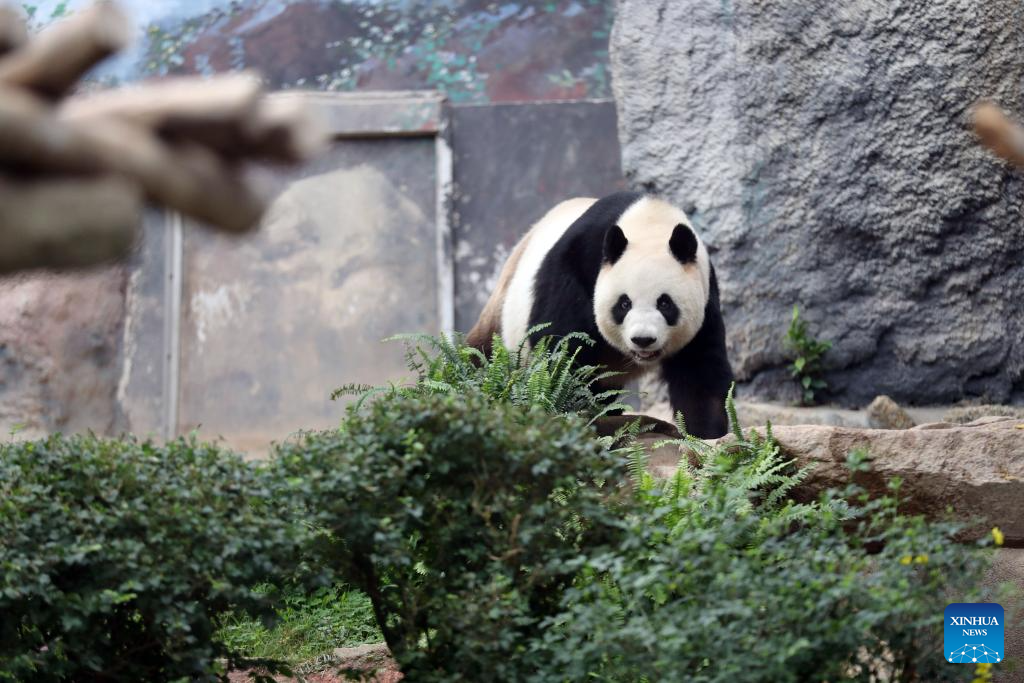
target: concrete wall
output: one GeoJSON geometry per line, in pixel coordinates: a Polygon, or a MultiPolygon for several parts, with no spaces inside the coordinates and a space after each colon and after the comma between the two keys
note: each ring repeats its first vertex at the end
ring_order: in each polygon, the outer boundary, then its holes
{"type": "Polygon", "coordinates": [[[455,328],[464,332],[471,328],[497,280],[508,254],[529,226],[557,202],[573,196],[601,196],[624,188],[620,165],[614,104],[610,101],[583,101],[575,102],[458,106],[452,108],[455,191],[453,195],[453,221],[456,237],[455,262],[455,328]]]}

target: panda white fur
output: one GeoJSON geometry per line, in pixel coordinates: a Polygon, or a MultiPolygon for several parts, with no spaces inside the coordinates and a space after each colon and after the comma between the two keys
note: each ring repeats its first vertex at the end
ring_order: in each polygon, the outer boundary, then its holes
{"type": "Polygon", "coordinates": [[[659,369],[667,384],[672,409],[683,413],[689,433],[707,439],[724,435],[728,425],[723,403],[732,379],[725,346],[725,335],[715,274],[706,249],[683,211],[657,198],[633,192],[620,192],[601,199],[581,198],[566,200],[549,211],[520,241],[504,266],[498,285],[466,341],[487,352],[494,332],[500,333],[507,346],[516,347],[535,324],[552,323],[540,335],[564,335],[574,331],[585,332],[598,342],[594,347],[582,347],[577,361],[583,364],[600,364],[624,372],[622,382],[643,371],[659,369]]]}

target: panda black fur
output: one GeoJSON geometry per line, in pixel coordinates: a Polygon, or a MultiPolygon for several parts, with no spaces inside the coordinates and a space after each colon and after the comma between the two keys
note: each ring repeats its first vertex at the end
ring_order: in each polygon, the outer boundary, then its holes
{"type": "Polygon", "coordinates": [[[505,265],[497,287],[467,341],[478,348],[488,348],[493,332],[500,332],[505,343],[513,347],[522,341],[528,329],[540,323],[552,323],[538,335],[562,336],[574,331],[585,332],[598,342],[593,347],[582,347],[577,361],[583,364],[602,364],[630,375],[657,368],[667,383],[672,409],[683,413],[689,433],[706,439],[724,435],[728,426],[723,404],[732,378],[725,347],[725,333],[714,270],[705,248],[682,211],[659,199],[638,193],[622,192],[598,200],[582,198],[565,201],[548,212],[519,243],[505,265]]]}

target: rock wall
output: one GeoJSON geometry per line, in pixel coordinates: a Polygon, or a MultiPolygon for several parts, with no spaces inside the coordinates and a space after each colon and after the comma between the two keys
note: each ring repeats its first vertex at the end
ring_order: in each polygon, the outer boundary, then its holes
{"type": "Polygon", "coordinates": [[[719,275],[733,364],[748,396],[791,399],[782,337],[793,305],[799,303],[817,336],[835,341],[826,361],[833,400],[861,406],[883,392],[904,403],[923,404],[978,397],[1000,402],[1024,400],[1024,182],[978,146],[966,124],[971,103],[990,96],[1012,111],[1024,111],[1024,11],[1017,0],[788,1],[784,0],[620,0],[610,48],[624,169],[631,184],[660,193],[687,208],[710,245],[719,275]]]}
{"type": "Polygon", "coordinates": [[[124,310],[125,272],[120,266],[75,274],[37,274],[0,279],[0,439],[6,439],[11,431],[17,431],[23,436],[36,436],[56,431],[71,433],[91,429],[101,433],[113,433],[123,428],[116,398],[120,376],[124,310]]]}

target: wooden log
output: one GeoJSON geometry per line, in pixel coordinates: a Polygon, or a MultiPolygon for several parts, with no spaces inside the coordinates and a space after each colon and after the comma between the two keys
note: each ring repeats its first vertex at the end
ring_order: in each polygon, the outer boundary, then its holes
{"type": "Polygon", "coordinates": [[[258,78],[250,73],[205,78],[178,78],[71,99],[61,106],[59,115],[62,120],[80,123],[116,118],[153,129],[163,138],[173,143],[185,141],[201,144],[230,159],[258,159],[283,163],[297,163],[308,159],[325,148],[329,139],[327,127],[307,104],[295,98],[281,97],[264,97],[258,78]]]}
{"type": "Polygon", "coordinates": [[[285,96],[263,98],[245,136],[245,152],[254,157],[284,163],[297,163],[305,161],[326,150],[330,139],[329,129],[317,112],[309,107],[307,103],[285,96]]]}
{"type": "Polygon", "coordinates": [[[100,173],[104,171],[103,158],[97,151],[93,142],[70,127],[58,121],[44,101],[23,90],[0,85],[0,167],[9,173],[13,172],[73,174],[100,173]]]}
{"type": "Polygon", "coordinates": [[[72,98],[61,105],[59,112],[60,119],[83,124],[110,119],[116,119],[148,128],[168,138],[191,140],[218,149],[227,144],[237,145],[249,120],[255,116],[263,90],[258,77],[250,72],[204,78],[185,77],[168,79],[72,98]]]}
{"type": "Polygon", "coordinates": [[[0,55],[4,55],[25,45],[28,39],[27,30],[21,13],[13,7],[6,5],[0,5],[0,55]]]}
{"type": "Polygon", "coordinates": [[[973,114],[974,128],[982,143],[1002,158],[1020,167],[1024,167],[1024,127],[1008,118],[998,106],[989,102],[982,102],[975,107],[973,114]]]}
{"type": "MultiPolygon", "coordinates": [[[[175,206],[183,213],[224,231],[232,233],[241,233],[256,229],[269,203],[269,190],[260,186],[256,179],[247,175],[241,167],[229,164],[208,149],[198,145],[183,145],[173,149],[173,162],[194,181],[193,191],[181,197],[175,206]]],[[[168,201],[164,201],[169,206],[173,205],[168,201]]]]}
{"type": "Polygon", "coordinates": [[[135,241],[142,214],[142,199],[140,189],[128,179],[113,177],[81,179],[58,179],[27,183],[0,181],[0,274],[35,268],[69,268],[95,265],[125,257],[135,241]]]}
{"type": "Polygon", "coordinates": [[[207,149],[191,142],[173,146],[157,138],[146,128],[114,119],[72,123],[58,120],[39,99],[13,89],[0,87],[0,168],[28,175],[51,174],[116,174],[135,180],[152,201],[229,232],[241,232],[257,226],[266,202],[239,169],[232,166],[207,149]]]}
{"type": "Polygon", "coordinates": [[[53,25],[21,48],[0,59],[0,83],[28,89],[43,97],[57,99],[66,94],[86,72],[99,62],[127,45],[131,36],[131,25],[126,16],[109,0],[102,0],[53,25]]]}
{"type": "Polygon", "coordinates": [[[137,180],[152,201],[229,232],[243,232],[256,227],[266,207],[266,201],[240,169],[231,166],[210,150],[196,144],[169,145],[136,126],[118,121],[94,122],[76,131],[92,144],[104,168],[137,180]]]}

